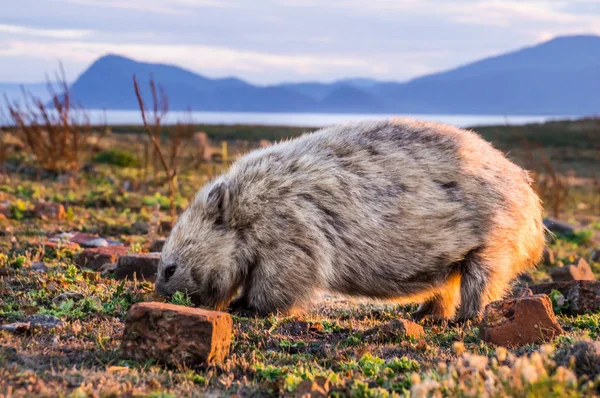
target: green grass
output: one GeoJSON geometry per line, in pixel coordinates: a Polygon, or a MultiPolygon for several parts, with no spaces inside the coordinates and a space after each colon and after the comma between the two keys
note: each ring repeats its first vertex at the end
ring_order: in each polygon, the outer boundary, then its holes
{"type": "MultiPolygon", "coordinates": [[[[152,283],[123,281],[76,268],[74,262],[78,249],[45,248],[41,245],[52,233],[80,230],[124,242],[136,252],[145,251],[156,236],[158,223],[168,215],[168,192],[159,175],[125,192],[124,181],[138,181],[140,171],[134,167],[114,167],[114,163],[97,165],[97,170],[71,186],[50,178],[41,180],[13,174],[10,182],[0,184],[0,202],[10,202],[10,217],[0,219],[0,250],[0,324],[24,320],[28,315],[43,314],[59,318],[66,326],[53,330],[37,330],[25,335],[0,332],[0,394],[39,396],[148,396],[161,397],[202,395],[293,396],[303,382],[328,380],[330,396],[371,397],[414,396],[481,396],[493,384],[494,396],[540,397],[593,395],[597,390],[578,374],[583,369],[557,366],[584,339],[597,339],[600,334],[600,313],[572,316],[561,314],[565,308],[557,292],[551,295],[555,310],[566,334],[550,342],[551,348],[532,345],[520,349],[504,350],[480,341],[478,325],[444,325],[424,323],[424,338],[388,337],[374,342],[365,338],[365,331],[400,317],[407,318],[416,307],[385,303],[329,298],[315,305],[308,313],[294,317],[247,318],[235,315],[232,351],[224,363],[205,367],[163,366],[152,361],[138,362],[120,358],[119,348],[126,312],[134,303],[155,300],[152,283]],[[64,203],[70,216],[60,221],[37,219],[30,211],[39,199],[64,203]],[[47,273],[32,272],[32,263],[42,261],[49,268],[47,273]],[[63,293],[79,293],[81,297],[55,301],[63,293]]],[[[586,225],[570,236],[561,236],[550,246],[565,265],[578,257],[588,258],[593,248],[599,245],[600,219],[593,208],[579,209],[578,204],[597,200],[590,184],[571,189],[574,196],[566,205],[563,219],[586,225]]],[[[548,153],[559,154],[560,167],[570,167],[571,148],[588,149],[585,121],[570,125],[558,123],[526,127],[549,148],[548,153]],[[568,130],[569,140],[559,136],[568,130]]],[[[300,133],[306,129],[251,126],[197,126],[215,138],[279,138],[300,133]]],[[[200,186],[226,166],[210,164],[178,175],[180,193],[176,202],[181,212],[200,186]]],[[[486,137],[519,151],[515,130],[480,128],[486,137]]],[[[176,305],[193,305],[185,294],[177,293],[169,300],[176,305]]],[[[531,273],[536,283],[548,279],[548,266],[531,273]]],[[[591,263],[593,271],[598,275],[600,265],[591,263]]],[[[586,357],[592,365],[597,358],[591,354],[586,357]]],[[[117,133],[129,131],[125,127],[112,129],[117,133]]],[[[580,167],[588,165],[584,157],[580,167]]]]}

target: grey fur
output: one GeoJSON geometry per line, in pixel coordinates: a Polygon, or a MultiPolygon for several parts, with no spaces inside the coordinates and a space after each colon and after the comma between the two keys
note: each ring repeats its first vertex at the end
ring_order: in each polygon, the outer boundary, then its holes
{"type": "Polygon", "coordinates": [[[224,310],[240,289],[241,293],[234,306],[248,308],[262,315],[304,307],[318,290],[324,289],[345,294],[423,303],[414,317],[476,319],[488,302],[501,298],[512,279],[539,261],[544,244],[541,206],[527,173],[474,133],[445,125],[402,119],[350,123],[328,128],[249,153],[236,161],[229,171],[201,189],[193,202],[180,218],[164,246],[158,272],[157,291],[166,295],[186,290],[197,304],[224,310]],[[176,266],[173,276],[167,282],[163,271],[170,265],[176,266]]]}

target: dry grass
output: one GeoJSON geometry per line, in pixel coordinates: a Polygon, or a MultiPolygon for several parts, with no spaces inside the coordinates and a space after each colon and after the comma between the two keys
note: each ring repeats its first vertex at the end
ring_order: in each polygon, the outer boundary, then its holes
{"type": "Polygon", "coordinates": [[[87,147],[87,140],[91,131],[89,117],[83,108],[73,103],[62,67],[56,77],[56,83],[48,82],[48,90],[51,95],[50,108],[45,102],[24,90],[22,101],[9,101],[8,97],[5,98],[9,115],[17,135],[26,146],[28,150],[38,164],[44,169],[56,172],[69,172],[76,176],[81,166],[87,147]]]}

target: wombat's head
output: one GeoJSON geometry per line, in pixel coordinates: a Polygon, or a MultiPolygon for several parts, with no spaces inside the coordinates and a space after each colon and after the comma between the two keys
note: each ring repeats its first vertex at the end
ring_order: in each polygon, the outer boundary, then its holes
{"type": "Polygon", "coordinates": [[[156,291],[161,295],[170,296],[179,291],[187,294],[196,305],[222,310],[229,302],[242,281],[243,273],[236,261],[237,253],[241,248],[235,230],[230,226],[232,196],[225,182],[217,182],[202,189],[188,209],[182,214],[174,227],[163,248],[157,272],[156,291]]]}

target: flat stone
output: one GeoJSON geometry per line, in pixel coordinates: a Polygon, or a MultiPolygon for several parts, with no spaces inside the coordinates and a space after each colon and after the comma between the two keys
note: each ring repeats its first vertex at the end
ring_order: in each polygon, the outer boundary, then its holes
{"type": "Polygon", "coordinates": [[[158,238],[153,241],[150,247],[150,252],[161,252],[164,245],[166,241],[166,238],[158,238]]]}
{"type": "Polygon", "coordinates": [[[378,341],[388,340],[398,338],[410,337],[415,338],[420,338],[424,336],[424,330],[422,326],[412,321],[404,319],[394,319],[394,320],[367,330],[364,332],[364,336],[369,340],[378,341]]]}
{"type": "Polygon", "coordinates": [[[512,298],[528,297],[533,295],[533,293],[531,289],[527,287],[517,286],[512,291],[512,298]]]}
{"type": "Polygon", "coordinates": [[[35,217],[43,219],[62,220],[66,217],[65,207],[61,204],[49,202],[39,202],[35,205],[34,212],[35,217]]]}
{"type": "Polygon", "coordinates": [[[563,267],[556,267],[549,270],[550,275],[554,282],[563,282],[577,280],[594,280],[595,278],[593,273],[588,263],[582,258],[578,258],[573,264],[570,264],[563,267]]]}
{"type": "Polygon", "coordinates": [[[174,305],[164,303],[146,302],[133,305],[127,313],[121,349],[121,355],[126,358],[142,361],[152,359],[171,364],[201,365],[220,362],[224,360],[229,352],[232,335],[232,320],[230,315],[226,313],[174,305]]]}
{"type": "Polygon", "coordinates": [[[554,233],[565,235],[569,235],[574,234],[575,230],[573,226],[565,222],[558,220],[550,218],[544,218],[543,221],[544,226],[549,230],[554,233]]]}
{"type": "Polygon", "coordinates": [[[120,257],[114,272],[115,278],[120,280],[125,279],[133,279],[134,275],[139,280],[144,280],[153,282],[156,280],[156,276],[159,260],[160,262],[160,253],[145,253],[143,254],[130,254],[120,257]]]}
{"type": "Polygon", "coordinates": [[[46,330],[51,329],[64,327],[65,324],[59,319],[55,317],[46,315],[32,315],[27,317],[25,321],[21,322],[17,322],[9,324],[0,325],[0,330],[2,330],[13,333],[24,333],[28,332],[33,329],[37,328],[46,330]]]}
{"type": "Polygon", "coordinates": [[[96,238],[94,239],[93,239],[84,243],[83,247],[108,247],[109,245],[108,241],[106,239],[102,238],[96,238]]]}
{"type": "Polygon", "coordinates": [[[571,314],[576,315],[595,312],[600,310],[600,281],[582,281],[558,282],[544,283],[532,286],[531,287],[534,294],[545,294],[549,295],[553,290],[559,291],[564,296],[568,306],[564,311],[571,314]]]}
{"type": "Polygon", "coordinates": [[[482,322],[479,326],[481,339],[485,342],[508,347],[513,347],[531,344],[540,344],[564,333],[555,316],[550,298],[546,295],[535,295],[529,297],[515,298],[492,302],[486,306],[482,322]]]}
{"type": "Polygon", "coordinates": [[[84,295],[80,293],[72,292],[67,292],[69,293],[64,293],[59,295],[52,299],[52,303],[58,306],[62,303],[66,301],[71,300],[75,302],[83,299],[84,295]]]}
{"type": "Polygon", "coordinates": [[[48,269],[44,262],[33,262],[31,266],[31,271],[34,272],[45,273],[49,270],[48,269]]]}
{"type": "Polygon", "coordinates": [[[90,248],[86,249],[79,253],[75,259],[75,264],[81,268],[88,268],[93,270],[97,270],[103,265],[107,263],[115,263],[122,256],[126,254],[129,250],[126,246],[110,246],[108,247],[90,248]]]}
{"type": "Polygon", "coordinates": [[[104,247],[113,246],[123,246],[122,242],[112,240],[93,235],[91,235],[79,232],[74,232],[76,233],[71,233],[65,236],[65,234],[58,236],[71,242],[79,244],[81,247],[86,248],[104,247]]]}

